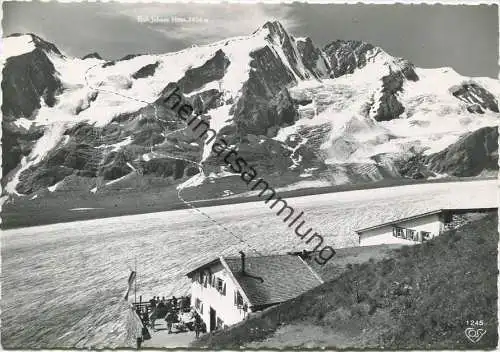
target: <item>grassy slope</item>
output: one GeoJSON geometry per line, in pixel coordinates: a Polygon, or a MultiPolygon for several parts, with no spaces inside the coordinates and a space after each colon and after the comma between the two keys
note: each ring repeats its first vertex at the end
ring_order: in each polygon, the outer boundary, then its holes
{"type": "Polygon", "coordinates": [[[349,247],[336,249],[336,253],[334,257],[324,265],[320,265],[313,259],[306,260],[311,267],[318,273],[325,282],[336,279],[349,270],[356,264],[360,264],[368,262],[372,263],[383,259],[390,258],[394,256],[397,248],[401,248],[403,246],[399,244],[391,244],[389,245],[380,245],[357,247],[349,247]]]}
{"type": "Polygon", "coordinates": [[[392,258],[376,262],[356,264],[339,277],[279,306],[271,308],[227,330],[205,335],[193,344],[212,348],[264,347],[283,347],[287,346],[310,347],[328,346],[341,348],[438,349],[477,349],[495,348],[498,339],[497,328],[497,271],[498,215],[493,214],[447,233],[423,245],[401,247],[392,258]],[[477,344],[470,343],[465,336],[466,320],[484,320],[487,332],[477,344]],[[403,282],[410,288],[404,289],[403,282]]]}

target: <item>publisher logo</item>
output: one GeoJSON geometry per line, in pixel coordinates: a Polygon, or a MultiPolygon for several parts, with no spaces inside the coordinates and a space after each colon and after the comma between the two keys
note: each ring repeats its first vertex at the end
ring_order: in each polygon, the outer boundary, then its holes
{"type": "Polygon", "coordinates": [[[465,329],[465,334],[468,339],[473,343],[477,343],[486,333],[486,329],[482,328],[474,328],[470,327],[465,329]]]}

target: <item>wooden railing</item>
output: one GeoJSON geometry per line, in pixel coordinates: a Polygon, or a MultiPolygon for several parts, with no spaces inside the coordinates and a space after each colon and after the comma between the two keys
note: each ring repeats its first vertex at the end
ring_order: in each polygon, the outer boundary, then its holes
{"type": "MultiPolygon", "coordinates": [[[[152,309],[151,305],[149,301],[145,302],[142,301],[142,296],[139,297],[139,302],[132,303],[133,306],[135,311],[138,311],[142,313],[144,312],[151,313],[152,309]]],[[[188,298],[190,303],[190,297],[188,296],[183,296],[178,298],[177,299],[177,304],[175,308],[176,311],[179,311],[182,305],[182,300],[186,301],[188,298]]],[[[167,306],[172,306],[172,299],[168,299],[164,301],[167,306]]],[[[190,304],[186,304],[182,307],[184,311],[186,311],[190,309],[190,304]]]]}

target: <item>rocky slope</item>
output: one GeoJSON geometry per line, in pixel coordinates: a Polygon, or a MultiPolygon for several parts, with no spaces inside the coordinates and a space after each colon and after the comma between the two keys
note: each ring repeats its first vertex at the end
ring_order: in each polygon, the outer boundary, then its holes
{"type": "Polygon", "coordinates": [[[468,133],[462,137],[458,141],[439,152],[431,155],[426,158],[425,163],[428,165],[429,169],[438,173],[444,173],[463,177],[476,176],[485,171],[496,171],[498,168],[498,127],[485,127],[476,131],[468,133]]]}
{"type": "Polygon", "coordinates": [[[295,38],[278,22],[268,22],[250,35],[161,55],[128,55],[120,60],[105,61],[96,52],[81,59],[65,56],[55,46],[32,34],[10,36],[4,39],[6,50],[3,71],[2,140],[4,160],[2,166],[4,191],[11,194],[28,194],[69,189],[96,193],[119,185],[131,177],[140,177],[150,183],[167,185],[177,184],[198,175],[189,185],[212,182],[234,173],[218,155],[212,152],[213,141],[198,138],[162,101],[176,82],[196,113],[204,121],[262,176],[279,176],[289,184],[305,181],[320,181],[325,184],[341,184],[402,177],[426,178],[441,175],[472,176],[484,174],[483,170],[496,170],[499,83],[492,79],[463,77],[449,68],[419,69],[405,59],[395,58],[373,45],[357,41],[333,41],[322,49],[315,46],[310,38],[295,38]]]}

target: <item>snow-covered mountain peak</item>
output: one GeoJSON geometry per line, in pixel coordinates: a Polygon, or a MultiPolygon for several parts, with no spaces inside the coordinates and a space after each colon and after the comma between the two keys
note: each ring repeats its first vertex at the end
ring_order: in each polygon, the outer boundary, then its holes
{"type": "Polygon", "coordinates": [[[392,56],[379,47],[362,41],[336,40],[321,49],[308,37],[295,38],[277,21],[269,21],[249,35],[225,39],[211,44],[195,45],[176,52],[161,54],[128,55],[118,60],[107,61],[92,53],[82,59],[63,56],[54,45],[34,35],[15,35],[5,39],[12,49],[3,72],[5,157],[4,172],[10,180],[6,191],[27,194],[56,185],[89,184],[94,192],[107,181],[117,187],[141,169],[144,177],[168,178],[168,184],[193,175],[192,161],[203,163],[206,173],[221,171],[225,166],[213,155],[211,146],[198,140],[163,107],[162,99],[174,82],[218,137],[240,151],[247,161],[263,172],[279,174],[309,169],[319,170],[335,182],[400,176],[394,160],[417,151],[438,152],[455,142],[466,132],[493,125],[498,116],[498,80],[464,78],[450,68],[419,69],[405,59],[392,56]],[[170,155],[186,157],[190,162],[180,162],[170,155]]]}
{"type": "Polygon", "coordinates": [[[395,57],[389,54],[381,48],[362,41],[348,40],[336,40],[325,46],[324,51],[328,58],[331,66],[330,77],[339,77],[347,74],[351,74],[356,70],[372,65],[374,70],[387,75],[393,72],[403,72],[406,78],[413,80],[419,79],[412,72],[413,66],[408,60],[401,58],[395,57]],[[410,77],[406,77],[406,73],[408,73],[410,77]]]}
{"type": "Polygon", "coordinates": [[[279,21],[267,21],[262,27],[262,29],[266,29],[269,33],[267,37],[270,41],[275,43],[278,44],[282,44],[287,40],[289,40],[289,35],[283,26],[279,21]]]}
{"type": "Polygon", "coordinates": [[[47,54],[52,53],[58,55],[62,55],[61,53],[55,45],[45,40],[34,34],[30,33],[23,34],[21,33],[14,33],[7,37],[3,38],[2,49],[2,56],[3,60],[7,60],[9,58],[29,53],[38,48],[46,52],[47,54]]]}
{"type": "Polygon", "coordinates": [[[32,36],[28,34],[23,35],[14,35],[4,38],[3,37],[2,50],[2,56],[3,60],[20,55],[31,52],[35,49],[35,44],[32,36]]]}

